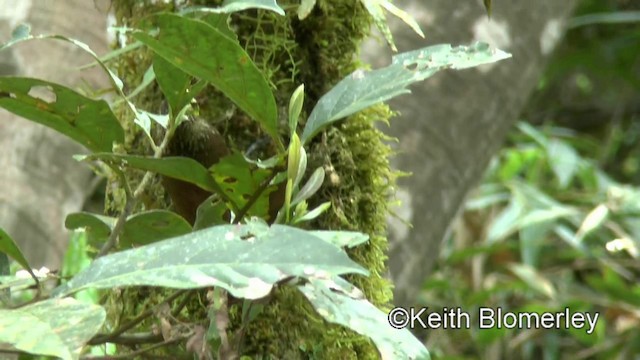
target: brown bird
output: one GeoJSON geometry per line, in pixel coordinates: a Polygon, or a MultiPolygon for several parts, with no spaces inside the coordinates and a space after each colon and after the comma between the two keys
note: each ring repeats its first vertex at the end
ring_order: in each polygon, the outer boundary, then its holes
{"type": "MultiPolygon", "coordinates": [[[[230,153],[223,137],[211,126],[202,120],[198,119],[190,119],[181,123],[177,128],[166,151],[166,156],[182,156],[192,158],[207,168],[215,164],[223,157],[230,153]]],[[[193,225],[195,221],[198,206],[212,194],[195,185],[169,177],[163,176],[163,186],[171,198],[176,212],[193,225]]]]}
{"type": "MultiPolygon", "coordinates": [[[[219,162],[221,158],[231,154],[222,135],[220,135],[214,127],[199,119],[191,119],[181,123],[176,130],[164,156],[182,156],[192,158],[207,168],[219,162]]],[[[163,186],[171,198],[176,212],[186,219],[192,226],[195,222],[198,206],[213,194],[195,185],[169,177],[163,176],[163,186]]],[[[271,222],[275,219],[284,202],[285,184],[280,184],[276,190],[270,193],[269,200],[269,218],[264,220],[271,222]]],[[[228,211],[224,220],[230,220],[228,211]]]]}

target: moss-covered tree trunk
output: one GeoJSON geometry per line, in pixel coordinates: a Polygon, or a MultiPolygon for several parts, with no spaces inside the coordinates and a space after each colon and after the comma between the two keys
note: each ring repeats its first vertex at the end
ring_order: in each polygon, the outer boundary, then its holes
{"type": "MultiPolygon", "coordinates": [[[[371,27],[369,15],[358,0],[319,0],[313,12],[304,20],[299,20],[295,12],[300,1],[278,2],[286,11],[286,17],[268,11],[250,10],[231,15],[231,22],[240,42],[270,82],[281,114],[285,114],[291,94],[297,86],[304,83],[306,95],[304,113],[308,113],[319,97],[358,66],[358,46],[371,27]]],[[[385,136],[374,127],[375,121],[387,121],[391,112],[383,105],[369,109],[327,130],[307,146],[310,170],[322,165],[328,175],[322,188],[310,206],[331,200],[332,208],[310,226],[315,228],[337,230],[356,230],[369,234],[372,241],[350,253],[352,258],[370,270],[372,276],[351,278],[373,304],[383,308],[389,306],[391,299],[391,286],[384,278],[387,243],[385,236],[385,216],[387,212],[387,196],[395,180],[388,166],[389,149],[383,143],[385,136]]],[[[368,339],[322,320],[299,292],[292,288],[281,288],[276,290],[261,314],[243,331],[241,353],[253,356],[264,355],[268,357],[288,359],[303,358],[332,359],[378,358],[378,352],[368,339]]],[[[211,86],[197,98],[199,118],[204,119],[221,133],[230,147],[241,152],[263,136],[260,129],[211,86]]],[[[158,11],[176,11],[173,4],[160,4],[154,1],[122,1],[114,1],[118,24],[135,28],[144,17],[158,11]]],[[[151,62],[150,53],[143,50],[127,54],[118,60],[118,71],[128,87],[136,87],[151,62]]],[[[151,188],[144,204],[146,208],[171,206],[158,180],[151,188]]],[[[157,111],[163,108],[162,99],[158,90],[151,89],[138,98],[140,107],[157,111]]],[[[129,152],[142,153],[147,151],[139,139],[143,138],[132,124],[127,124],[129,152]]],[[[116,189],[109,197],[107,212],[115,212],[122,206],[116,189]]],[[[232,329],[239,327],[239,309],[231,307],[232,329]]],[[[219,2],[194,1],[192,5],[218,6],[219,2]]],[[[196,317],[207,313],[192,310],[180,315],[196,317]]],[[[131,299],[147,297],[139,289],[137,294],[130,294],[131,299]]]]}

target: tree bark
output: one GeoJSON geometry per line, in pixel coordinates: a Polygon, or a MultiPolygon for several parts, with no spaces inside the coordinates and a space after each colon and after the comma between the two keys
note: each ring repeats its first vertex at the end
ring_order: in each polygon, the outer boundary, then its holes
{"type": "MultiPolygon", "coordinates": [[[[563,33],[563,24],[576,4],[576,0],[560,1],[548,0],[505,3],[495,3],[490,20],[479,3],[436,0],[421,2],[402,0],[396,4],[414,16],[422,26],[427,40],[421,39],[404,24],[392,21],[392,30],[400,52],[410,50],[430,44],[442,43],[463,44],[479,39],[513,54],[512,59],[474,69],[440,74],[411,89],[414,94],[401,97],[391,103],[392,108],[400,111],[402,117],[394,119],[389,133],[400,140],[396,149],[399,153],[393,160],[394,167],[414,174],[400,180],[397,194],[403,205],[395,211],[414,226],[409,228],[399,220],[390,220],[390,267],[395,289],[395,305],[410,306],[417,303],[417,295],[439,256],[442,240],[447,236],[448,228],[464,201],[466,194],[479,182],[490,159],[499,148],[537,82],[547,59],[563,33]]],[[[371,60],[381,65],[380,50],[366,52],[377,57],[371,60]]]]}

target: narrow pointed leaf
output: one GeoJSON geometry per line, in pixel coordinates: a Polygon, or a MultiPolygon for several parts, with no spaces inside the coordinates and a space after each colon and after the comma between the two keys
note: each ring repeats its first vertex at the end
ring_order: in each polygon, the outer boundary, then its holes
{"type": "Polygon", "coordinates": [[[122,143],[124,139],[124,133],[118,121],[106,102],[102,100],[94,100],[83,96],[67,87],[37,79],[17,77],[0,77],[0,107],[25,118],[44,125],[70,137],[92,151],[97,152],[108,152],[112,150],[113,142],[122,143]]]}
{"type": "MultiPolygon", "coordinates": [[[[20,264],[25,270],[31,271],[31,268],[28,262],[14,240],[2,229],[0,227],[0,252],[5,254],[12,258],[20,264]]],[[[0,273],[0,275],[5,275],[3,274],[0,273]]]]}
{"type": "Polygon", "coordinates": [[[444,69],[464,69],[509,58],[511,55],[500,50],[490,48],[487,44],[478,43],[471,46],[464,46],[438,45],[400,54],[393,57],[392,64],[384,68],[371,71],[357,70],[342,80],[318,101],[307,121],[302,137],[304,144],[324,127],[333,122],[376,104],[410,92],[407,87],[412,84],[423,80],[444,69]]]}
{"type": "Polygon", "coordinates": [[[78,359],[82,348],[97,332],[104,322],[106,314],[103,308],[99,306],[80,302],[70,298],[44,300],[18,309],[6,310],[0,309],[0,349],[17,350],[32,354],[54,356],[67,360],[78,359]]]}
{"type": "Polygon", "coordinates": [[[339,275],[347,273],[368,274],[366,270],[348,258],[345,252],[304,230],[281,225],[268,226],[257,221],[246,225],[225,225],[209,228],[149,245],[112,254],[98,259],[87,269],[53,292],[59,297],[86,288],[107,288],[125,286],[159,286],[184,289],[220,286],[236,297],[255,299],[266,296],[277,282],[290,277],[310,278],[317,276],[339,275]]]}
{"type": "Polygon", "coordinates": [[[552,169],[558,180],[561,189],[566,188],[571,182],[578,169],[580,158],[575,149],[566,143],[557,139],[551,139],[548,143],[546,148],[548,156],[548,160],[552,169]]]}
{"type": "Polygon", "coordinates": [[[610,212],[608,207],[604,204],[600,204],[592,210],[585,218],[579,228],[576,234],[576,240],[581,241],[585,236],[604,224],[608,217],[610,212]]]}
{"type": "Polygon", "coordinates": [[[263,128],[275,139],[278,139],[277,124],[277,111],[274,96],[265,78],[238,42],[228,37],[212,26],[202,21],[187,18],[171,14],[162,14],[157,16],[159,29],[157,38],[141,31],[133,33],[134,37],[146,45],[157,54],[185,72],[210,83],[220,90],[244,111],[260,123],[263,128]]]}
{"type": "Polygon", "coordinates": [[[279,6],[275,0],[225,0],[222,6],[217,8],[209,7],[190,7],[184,10],[183,13],[198,12],[225,13],[231,13],[251,9],[261,9],[273,11],[282,16],[286,15],[285,14],[284,10],[279,6]]]}
{"type": "Polygon", "coordinates": [[[394,52],[397,51],[390,28],[389,28],[386,17],[382,8],[380,5],[379,0],[361,0],[361,2],[365,7],[371,16],[373,20],[375,25],[382,35],[383,35],[389,46],[394,52]]]}
{"type": "Polygon", "coordinates": [[[324,180],[325,175],[325,171],[322,167],[318,167],[314,172],[309,179],[298,193],[296,194],[291,202],[292,207],[302,201],[306,200],[315,194],[320,188],[324,180]]]}
{"type": "Polygon", "coordinates": [[[483,0],[484,6],[486,10],[488,16],[491,17],[492,9],[492,1],[490,0],[483,0]]]}
{"type": "Polygon", "coordinates": [[[388,11],[411,27],[412,30],[421,37],[424,38],[424,34],[416,20],[409,14],[403,10],[397,7],[389,1],[385,0],[377,0],[383,8],[384,8],[388,11]]]}
{"type": "Polygon", "coordinates": [[[293,223],[298,223],[312,220],[316,218],[323,213],[332,206],[330,201],[321,204],[315,208],[298,218],[294,219],[293,223]]]}
{"type": "Polygon", "coordinates": [[[315,6],[316,4],[316,0],[301,0],[300,6],[298,7],[297,14],[299,20],[302,20],[306,18],[311,12],[315,6]]]}
{"type": "Polygon", "coordinates": [[[510,270],[518,277],[526,283],[530,288],[535,290],[544,295],[552,299],[555,297],[556,291],[552,283],[533,267],[527,265],[514,263],[508,265],[510,270]]]}
{"type": "Polygon", "coordinates": [[[369,236],[365,234],[357,232],[347,231],[331,231],[320,230],[316,231],[311,231],[312,234],[326,241],[339,247],[345,247],[352,248],[368,241],[369,240],[369,236]]]}
{"type": "Polygon", "coordinates": [[[304,101],[304,83],[295,90],[291,97],[289,105],[288,114],[289,129],[291,136],[295,133],[297,126],[299,117],[301,113],[303,107],[304,101]]]}

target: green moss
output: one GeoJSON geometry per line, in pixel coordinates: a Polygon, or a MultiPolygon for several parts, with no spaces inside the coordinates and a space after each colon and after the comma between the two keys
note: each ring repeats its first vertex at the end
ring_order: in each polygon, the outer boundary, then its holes
{"type": "MultiPolygon", "coordinates": [[[[327,200],[332,202],[332,209],[312,224],[313,228],[363,231],[370,235],[370,242],[351,251],[352,258],[370,270],[371,277],[355,276],[349,279],[361,289],[372,303],[381,308],[387,308],[391,300],[391,285],[384,279],[387,244],[385,233],[388,195],[395,179],[388,165],[389,148],[383,143],[387,139],[373,124],[377,121],[387,122],[392,114],[386,106],[379,105],[362,112],[318,135],[308,147],[309,170],[322,165],[327,171],[327,180],[311,207],[327,200]]],[[[319,98],[335,84],[359,65],[357,58],[359,45],[371,26],[370,18],[358,0],[318,0],[316,7],[307,19],[299,21],[294,10],[300,1],[278,1],[287,11],[285,18],[264,10],[246,11],[232,16],[232,21],[242,44],[272,85],[281,114],[285,114],[290,95],[299,84],[304,83],[306,92],[304,112],[308,114],[319,98]]],[[[294,288],[277,288],[260,315],[244,329],[242,353],[258,358],[313,359],[378,359],[378,352],[368,339],[342,327],[325,323],[302,295],[294,288]]],[[[206,119],[224,135],[232,148],[243,150],[263,134],[257,124],[239,111],[233,111],[233,105],[214,89],[207,89],[198,99],[198,116],[206,119]]],[[[110,305],[123,313],[110,312],[110,320],[133,317],[158,299],[167,296],[164,290],[132,289],[112,298],[110,305]],[[122,309],[115,304],[132,303],[139,306],[122,309]]],[[[126,84],[135,88],[151,61],[148,51],[137,51],[127,54],[118,60],[118,70],[126,84]]],[[[134,26],[138,20],[163,6],[170,10],[170,4],[150,5],[151,1],[114,1],[118,23],[134,26]]],[[[144,137],[130,121],[125,127],[127,132],[127,151],[133,153],[148,153],[144,137]]],[[[152,87],[137,99],[141,109],[160,109],[162,101],[158,90],[152,87]]],[[[167,205],[162,187],[155,183],[147,193],[148,200],[140,207],[163,207],[167,205]]],[[[204,321],[207,312],[200,300],[188,303],[183,315],[188,314],[191,322],[204,321]]],[[[241,327],[241,307],[235,304],[230,310],[233,331],[241,327]]],[[[110,213],[123,207],[123,199],[116,190],[106,208],[110,213]]],[[[139,181],[139,173],[129,173],[133,183],[139,181]]],[[[220,2],[198,1],[198,5],[220,2]]],[[[286,117],[281,116],[283,132],[286,117]]],[[[117,181],[110,184],[117,190],[117,181]]]]}

